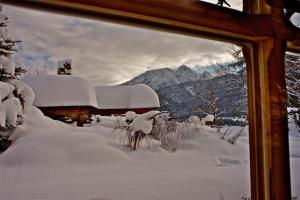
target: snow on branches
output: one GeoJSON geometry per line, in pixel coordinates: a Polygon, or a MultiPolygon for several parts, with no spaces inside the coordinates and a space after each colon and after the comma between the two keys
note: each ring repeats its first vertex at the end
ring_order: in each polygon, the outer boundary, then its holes
{"type": "Polygon", "coordinates": [[[286,84],[288,96],[289,104],[290,107],[300,107],[300,61],[299,56],[288,54],[286,54],[285,61],[285,67],[286,65],[285,72],[286,84]]]}
{"type": "Polygon", "coordinates": [[[22,117],[24,105],[31,105],[34,99],[34,95],[31,89],[27,85],[20,81],[16,79],[18,76],[22,75],[25,71],[24,67],[21,63],[15,62],[11,59],[11,54],[17,50],[15,45],[17,41],[12,40],[8,35],[6,27],[8,22],[8,18],[4,14],[0,13],[0,152],[5,151],[11,143],[11,141],[9,138],[12,130],[18,125],[22,123],[22,117]]]}

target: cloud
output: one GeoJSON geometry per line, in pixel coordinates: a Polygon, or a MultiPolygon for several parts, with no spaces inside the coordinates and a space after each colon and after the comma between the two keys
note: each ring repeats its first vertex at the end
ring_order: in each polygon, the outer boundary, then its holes
{"type": "MultiPolygon", "coordinates": [[[[145,29],[74,17],[37,11],[5,5],[2,10],[10,18],[9,32],[14,38],[22,40],[20,51],[14,57],[26,63],[43,61],[47,63],[54,72],[57,61],[61,59],[68,58],[72,59],[75,74],[87,78],[92,84],[117,84],[123,82],[132,78],[147,70],[168,67],[175,68],[183,64],[187,64],[193,66],[209,65],[219,61],[224,62],[230,59],[228,51],[228,44],[219,42],[215,42],[197,38],[145,29]]],[[[240,1],[235,1],[234,6],[240,5],[240,1]]]]}

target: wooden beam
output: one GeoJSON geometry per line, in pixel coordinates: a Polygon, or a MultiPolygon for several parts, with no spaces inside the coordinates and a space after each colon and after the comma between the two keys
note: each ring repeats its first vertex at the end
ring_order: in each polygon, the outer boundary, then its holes
{"type": "Polygon", "coordinates": [[[37,1],[33,0],[3,0],[4,3],[54,11],[58,12],[71,13],[96,18],[124,23],[125,22],[151,27],[166,29],[164,30],[179,32],[185,34],[196,34],[201,36],[230,42],[255,41],[271,37],[273,33],[270,16],[264,15],[252,15],[234,10],[225,8],[208,3],[194,0],[176,0],[172,1],[168,0],[108,0],[41,0],[37,1]]]}
{"type": "MultiPolygon", "coordinates": [[[[33,0],[3,0],[4,3],[55,12],[100,19],[118,23],[123,23],[172,32],[211,39],[238,44],[240,45],[249,42],[258,41],[269,38],[273,35],[274,31],[272,25],[272,20],[270,16],[265,14],[271,10],[267,3],[267,0],[252,0],[254,1],[243,0],[244,8],[244,13],[234,10],[217,6],[209,3],[193,0],[182,0],[178,1],[160,0],[129,0],[125,1],[121,0],[112,0],[108,1],[100,0],[41,0],[37,1],[33,0]],[[265,6],[256,6],[259,4],[253,2],[265,3],[265,6]]],[[[300,48],[290,44],[287,49],[294,52],[300,53],[300,48]]],[[[293,29],[292,34],[286,37],[295,37],[299,38],[299,31],[293,29]]],[[[291,29],[283,24],[281,30],[285,35],[291,29]]]]}
{"type": "Polygon", "coordinates": [[[285,41],[266,40],[260,42],[245,53],[248,64],[249,112],[249,125],[250,133],[249,138],[250,142],[251,188],[252,198],[256,200],[272,200],[291,199],[290,173],[289,158],[288,132],[287,119],[287,96],[285,84],[284,67],[285,41]]]}
{"type": "MultiPolygon", "coordinates": [[[[285,63],[284,63],[287,41],[287,36],[283,34],[281,29],[283,20],[282,9],[275,7],[270,9],[266,2],[262,1],[252,1],[252,7],[260,8],[260,12],[268,12],[272,17],[272,24],[274,31],[274,36],[270,39],[261,41],[249,47],[244,47],[244,52],[247,63],[249,98],[249,129],[250,151],[251,189],[252,199],[259,200],[274,200],[291,199],[290,167],[289,162],[288,128],[287,121],[287,94],[285,82],[285,63]]],[[[276,6],[281,6],[280,0],[274,1],[276,6]]]]}

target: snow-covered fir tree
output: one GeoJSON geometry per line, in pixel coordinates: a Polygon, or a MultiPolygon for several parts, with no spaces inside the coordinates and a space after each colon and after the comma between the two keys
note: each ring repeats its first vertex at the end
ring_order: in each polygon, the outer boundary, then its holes
{"type": "Polygon", "coordinates": [[[21,41],[14,40],[8,36],[8,33],[6,27],[9,21],[7,16],[1,13],[0,14],[0,25],[1,29],[0,34],[0,56],[10,57],[13,53],[17,51],[16,48],[16,43],[21,41]]]}
{"type": "Polygon", "coordinates": [[[5,151],[11,143],[9,137],[16,126],[22,123],[22,115],[25,107],[32,104],[34,97],[32,89],[22,82],[16,78],[25,72],[22,64],[12,61],[11,54],[16,51],[15,46],[15,41],[9,38],[6,27],[8,22],[8,17],[1,13],[0,14],[0,152],[5,151]]]}

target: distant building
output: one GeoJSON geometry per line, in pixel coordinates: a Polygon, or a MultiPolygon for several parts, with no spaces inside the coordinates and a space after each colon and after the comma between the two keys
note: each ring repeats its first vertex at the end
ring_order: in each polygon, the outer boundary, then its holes
{"type": "Polygon", "coordinates": [[[159,99],[155,91],[148,86],[143,84],[128,86],[102,86],[92,87],[85,79],[71,75],[44,75],[42,76],[34,76],[26,77],[22,80],[31,87],[35,94],[35,98],[33,105],[37,107],[46,115],[54,119],[76,121],[78,126],[83,126],[86,117],[90,118],[91,114],[110,115],[119,115],[124,114],[128,111],[133,111],[139,114],[153,110],[157,110],[160,106],[159,99]]]}
{"type": "Polygon", "coordinates": [[[99,109],[94,112],[97,114],[106,115],[110,115],[114,114],[116,115],[120,114],[124,114],[128,111],[133,111],[139,114],[147,112],[152,110],[156,110],[160,108],[160,105],[158,96],[154,90],[148,86],[144,84],[137,84],[139,85],[121,86],[99,86],[95,87],[96,96],[98,104],[99,109]]]}
{"type": "Polygon", "coordinates": [[[69,118],[77,121],[77,126],[83,126],[85,117],[90,116],[91,111],[96,109],[98,107],[94,89],[86,80],[76,76],[60,75],[44,75],[42,76],[36,76],[26,77],[22,80],[30,86],[33,90],[35,94],[35,99],[33,105],[39,108],[45,115],[50,117],[54,119],[58,119],[69,118]]]}

